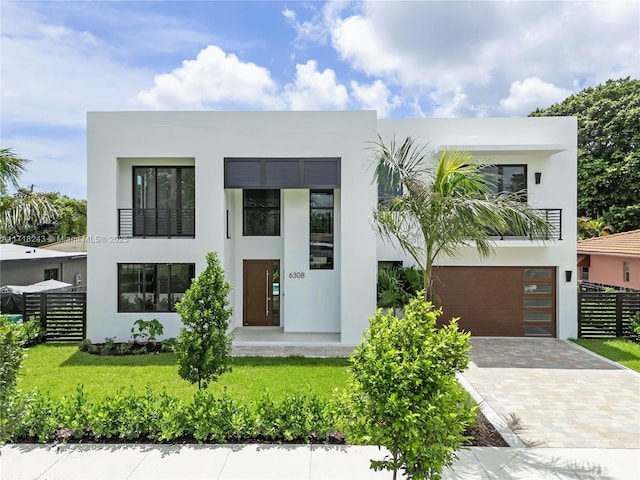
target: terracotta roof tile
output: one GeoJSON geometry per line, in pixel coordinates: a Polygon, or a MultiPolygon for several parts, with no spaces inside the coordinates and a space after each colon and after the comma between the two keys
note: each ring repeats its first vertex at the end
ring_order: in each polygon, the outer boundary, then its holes
{"type": "Polygon", "coordinates": [[[581,254],[597,253],[608,254],[615,254],[635,256],[640,256],[640,230],[631,231],[578,241],[577,246],[577,252],[581,254]]]}

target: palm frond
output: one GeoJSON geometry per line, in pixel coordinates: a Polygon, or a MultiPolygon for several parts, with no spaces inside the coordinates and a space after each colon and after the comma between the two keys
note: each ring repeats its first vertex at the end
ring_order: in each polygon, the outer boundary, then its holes
{"type": "Polygon", "coordinates": [[[15,189],[19,188],[19,180],[20,176],[26,169],[26,164],[30,161],[19,157],[9,148],[0,148],[0,192],[4,193],[9,186],[13,186],[15,189]]]}
{"type": "Polygon", "coordinates": [[[425,299],[434,298],[432,267],[439,256],[456,257],[465,246],[474,246],[481,257],[486,257],[494,251],[496,235],[511,234],[544,241],[549,238],[551,226],[544,217],[540,215],[525,202],[526,192],[504,193],[495,197],[492,182],[481,169],[485,167],[475,162],[469,153],[457,151],[444,151],[440,157],[435,170],[429,170],[425,165],[424,147],[417,147],[410,136],[398,147],[394,138],[387,147],[379,135],[377,142],[373,142],[376,152],[376,167],[374,178],[390,192],[399,181],[403,186],[402,193],[380,204],[373,215],[377,232],[386,241],[397,242],[401,249],[411,256],[422,271],[426,288],[425,299]]]}

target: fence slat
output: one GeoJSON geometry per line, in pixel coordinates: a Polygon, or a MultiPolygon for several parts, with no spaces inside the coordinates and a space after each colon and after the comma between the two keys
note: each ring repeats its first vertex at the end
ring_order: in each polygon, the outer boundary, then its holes
{"type": "Polygon", "coordinates": [[[86,338],[86,292],[44,292],[42,293],[27,293],[23,294],[24,311],[23,320],[27,320],[33,316],[38,316],[45,333],[45,342],[77,342],[86,338]]]}
{"type": "Polygon", "coordinates": [[[634,315],[640,311],[640,292],[578,292],[578,338],[602,338],[625,337],[634,337],[635,333],[632,328],[631,321],[634,315]]]}

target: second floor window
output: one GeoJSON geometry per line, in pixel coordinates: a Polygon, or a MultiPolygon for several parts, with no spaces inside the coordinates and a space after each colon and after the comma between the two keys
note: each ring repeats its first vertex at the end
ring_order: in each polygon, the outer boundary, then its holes
{"type": "Polygon", "coordinates": [[[334,269],[334,195],[333,190],[310,190],[310,269],[334,269]]]}
{"type": "Polygon", "coordinates": [[[179,235],[193,236],[195,232],[195,170],[193,166],[160,167],[146,166],[142,167],[136,166],[133,170],[134,186],[133,184],[134,210],[134,236],[152,236],[179,235]]]}
{"type": "MultiPolygon", "coordinates": [[[[527,165],[493,165],[482,168],[482,173],[489,182],[491,189],[496,195],[501,193],[508,192],[515,193],[523,190],[526,192],[527,186],[527,165]]],[[[526,193],[522,200],[526,202],[526,193]]]]}
{"type": "Polygon", "coordinates": [[[243,192],[243,236],[280,236],[280,190],[276,189],[245,189],[243,192]]]}

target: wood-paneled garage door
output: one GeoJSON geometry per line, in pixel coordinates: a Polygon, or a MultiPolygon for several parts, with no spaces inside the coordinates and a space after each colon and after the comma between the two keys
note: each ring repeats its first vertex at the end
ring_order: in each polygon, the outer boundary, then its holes
{"type": "Polygon", "coordinates": [[[439,320],[444,323],[453,317],[460,317],[459,326],[477,336],[535,336],[556,337],[556,274],[555,267],[438,267],[435,272],[437,276],[434,287],[443,308],[443,315],[439,320]]]}

